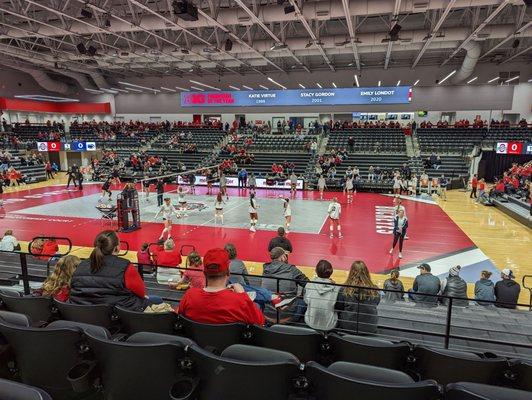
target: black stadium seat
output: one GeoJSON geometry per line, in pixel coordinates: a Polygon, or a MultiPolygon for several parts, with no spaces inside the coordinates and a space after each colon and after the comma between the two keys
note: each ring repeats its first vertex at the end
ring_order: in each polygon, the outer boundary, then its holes
{"type": "Polygon", "coordinates": [[[157,313],[152,313],[138,312],[116,307],[115,310],[120,322],[122,331],[130,335],[139,332],[152,332],[164,334],[175,334],[177,331],[178,318],[177,314],[173,312],[157,313]]]}
{"type": "Polygon", "coordinates": [[[107,399],[119,400],[148,399],[170,399],[170,392],[180,394],[184,386],[190,390],[190,384],[186,384],[186,380],[181,368],[180,361],[185,358],[185,348],[191,344],[190,340],[175,336],[168,338],[160,338],[166,336],[150,333],[145,333],[133,336],[125,342],[117,342],[100,337],[88,336],[88,343],[95,356],[102,373],[102,383],[104,393],[107,399]]]}
{"type": "Polygon", "coordinates": [[[16,296],[13,294],[0,291],[0,299],[4,308],[10,311],[27,315],[32,320],[35,325],[40,326],[50,321],[52,317],[52,299],[48,297],[20,296],[16,296]]]}
{"type": "Polygon", "coordinates": [[[7,311],[0,311],[0,322],[3,323],[14,325],[28,327],[32,325],[31,320],[28,316],[24,314],[7,311]]]}
{"type": "Polygon", "coordinates": [[[344,361],[362,364],[368,364],[380,367],[400,370],[404,369],[410,352],[410,345],[407,343],[394,343],[388,340],[383,339],[352,335],[340,336],[332,334],[328,337],[333,360],[338,361],[344,361]]]}
{"type": "Polygon", "coordinates": [[[296,357],[288,353],[270,349],[266,349],[243,345],[235,345],[225,349],[221,356],[215,355],[196,346],[190,346],[188,353],[192,363],[190,368],[193,375],[200,378],[195,392],[196,396],[191,398],[207,399],[258,400],[287,399],[290,393],[294,391],[300,375],[300,364],[296,357]]]}
{"type": "Polygon", "coordinates": [[[525,390],[532,392],[532,361],[527,361],[515,360],[513,362],[512,369],[515,373],[515,387],[520,389],[525,390]]]}
{"type": "Polygon", "coordinates": [[[195,322],[180,315],[179,320],[180,327],[178,333],[191,339],[200,346],[216,354],[220,354],[224,349],[231,345],[241,343],[244,338],[244,333],[246,329],[246,325],[241,323],[225,324],[206,324],[195,322]]]}
{"type": "Polygon", "coordinates": [[[313,360],[318,360],[321,345],[324,341],[323,336],[312,329],[302,327],[283,325],[274,325],[269,328],[254,326],[251,327],[250,343],[255,346],[274,349],[291,353],[297,357],[301,362],[305,362],[313,360]]]}
{"type": "Polygon", "coordinates": [[[490,384],[498,384],[509,367],[507,360],[503,358],[483,358],[473,353],[450,350],[430,348],[419,346],[414,349],[415,369],[419,374],[421,379],[434,379],[439,383],[445,385],[449,383],[461,381],[490,384]]]}
{"type": "Polygon", "coordinates": [[[459,382],[446,385],[445,396],[445,400],[532,400],[532,393],[529,391],[519,390],[482,384],[467,382],[459,382]]]}
{"type": "Polygon", "coordinates": [[[110,329],[116,324],[113,317],[113,307],[108,305],[79,305],[55,301],[54,303],[58,310],[61,319],[100,326],[110,329]]]}
{"type": "Polygon", "coordinates": [[[48,393],[38,388],[15,382],[7,380],[0,379],[0,400],[52,400],[48,393]]]}
{"type": "Polygon", "coordinates": [[[440,388],[436,382],[429,380],[416,382],[409,376],[402,372],[368,365],[343,362],[336,362],[327,368],[315,362],[308,362],[306,366],[306,374],[309,380],[310,392],[313,399],[341,400],[347,399],[351,395],[353,399],[376,400],[437,400],[441,398],[440,388]]]}

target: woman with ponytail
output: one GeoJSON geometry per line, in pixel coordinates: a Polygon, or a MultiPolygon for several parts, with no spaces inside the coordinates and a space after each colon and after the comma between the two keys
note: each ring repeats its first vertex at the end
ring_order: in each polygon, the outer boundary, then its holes
{"type": "Polygon", "coordinates": [[[131,310],[140,311],[144,310],[148,305],[163,302],[160,298],[147,296],[144,283],[136,267],[127,260],[118,256],[120,249],[120,244],[118,236],[114,231],[106,230],[97,235],[94,242],[94,248],[89,259],[82,261],[77,268],[72,277],[69,302],[76,304],[86,305],[95,304],[106,304],[126,308],[131,310]]]}

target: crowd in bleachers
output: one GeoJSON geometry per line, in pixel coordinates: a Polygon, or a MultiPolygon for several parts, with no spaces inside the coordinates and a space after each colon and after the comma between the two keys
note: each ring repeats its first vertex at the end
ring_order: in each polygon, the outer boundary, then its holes
{"type": "MultiPolygon", "coordinates": [[[[527,163],[522,165],[513,163],[511,168],[504,172],[502,177],[496,177],[494,184],[489,193],[489,197],[499,197],[505,195],[514,197],[524,202],[528,202],[532,205],[532,178],[532,160],[527,163]]],[[[478,200],[485,200],[488,198],[488,194],[485,190],[482,194],[479,189],[478,200]]]]}

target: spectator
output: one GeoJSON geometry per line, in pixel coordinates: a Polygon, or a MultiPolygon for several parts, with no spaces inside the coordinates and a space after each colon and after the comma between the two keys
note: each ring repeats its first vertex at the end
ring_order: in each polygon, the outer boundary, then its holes
{"type": "Polygon", "coordinates": [[[412,290],[408,293],[411,300],[422,305],[436,306],[438,299],[436,295],[439,294],[441,285],[440,280],[435,276],[431,274],[431,268],[429,264],[424,263],[417,267],[420,271],[420,274],[415,278],[412,290]]]}
{"type": "Polygon", "coordinates": [[[271,252],[273,248],[278,247],[279,247],[290,253],[293,252],[293,248],[291,242],[287,239],[285,235],[286,235],[285,229],[283,227],[279,227],[277,231],[277,236],[273,238],[272,238],[268,246],[268,251],[271,252]]]}
{"type": "MultiPolygon", "coordinates": [[[[270,252],[271,262],[264,264],[262,281],[261,286],[286,298],[291,298],[298,295],[298,286],[304,288],[308,281],[308,277],[295,266],[287,263],[288,260],[286,251],[280,247],[275,247],[270,252]],[[270,278],[287,279],[289,280],[279,280],[270,278]]],[[[289,314],[292,321],[297,322],[304,314],[306,306],[304,302],[301,298],[297,298],[289,309],[285,310],[289,314]]]]}
{"type": "Polygon", "coordinates": [[[149,250],[149,244],[146,242],[142,244],[140,249],[137,253],[137,262],[139,266],[142,270],[146,269],[151,271],[153,266],[153,262],[149,250]]]}
{"type": "Polygon", "coordinates": [[[13,251],[17,250],[17,251],[21,249],[20,245],[18,241],[13,235],[13,231],[9,229],[5,231],[5,233],[3,237],[0,241],[0,250],[7,251],[13,251]]]}
{"type": "Polygon", "coordinates": [[[519,296],[520,292],[520,285],[514,281],[515,277],[512,270],[506,268],[501,271],[501,280],[495,284],[494,292],[497,303],[496,304],[497,307],[502,308],[515,309],[518,301],[519,296]]]}
{"type": "Polygon", "coordinates": [[[77,268],[72,277],[69,301],[74,304],[86,305],[95,304],[105,304],[122,307],[136,311],[143,311],[148,305],[161,303],[162,299],[155,296],[147,297],[145,285],[136,267],[127,260],[117,256],[120,250],[120,240],[114,231],[108,230],[102,232],[95,238],[94,247],[89,259],[82,261],[77,268]]]}
{"type": "Polygon", "coordinates": [[[470,198],[477,198],[477,193],[478,179],[476,174],[474,174],[471,180],[471,189],[470,198]]]}
{"type": "Polygon", "coordinates": [[[491,277],[492,273],[488,271],[484,270],[481,273],[481,279],[475,283],[475,300],[477,300],[477,304],[484,306],[493,306],[495,303],[487,303],[480,300],[495,302],[495,294],[494,283],[489,278],[491,277]]]}
{"type": "Polygon", "coordinates": [[[343,287],[339,292],[335,309],[339,311],[339,322],[338,327],[359,333],[372,334],[377,332],[378,317],[377,306],[380,302],[380,298],[377,286],[372,282],[369,271],[366,265],[363,261],[356,261],[352,264],[347,278],[344,284],[351,287],[343,287]]]}
{"type": "Polygon", "coordinates": [[[164,251],[157,253],[157,257],[156,262],[158,266],[162,266],[170,268],[175,268],[181,266],[182,259],[179,251],[175,248],[175,244],[172,238],[168,238],[164,243],[164,251]]]}
{"type": "Polygon", "coordinates": [[[304,300],[307,306],[305,314],[305,323],[312,328],[321,331],[330,331],[336,326],[338,319],[337,314],[334,309],[340,287],[335,285],[333,280],[330,278],[333,272],[333,268],[330,262],[326,260],[320,260],[315,269],[317,277],[308,283],[305,288],[304,300]]]}
{"type": "Polygon", "coordinates": [[[188,267],[184,272],[180,281],[176,283],[171,283],[170,286],[175,288],[180,285],[188,283],[190,287],[194,288],[198,288],[202,289],[206,286],[206,282],[204,273],[203,269],[203,265],[201,257],[197,252],[193,251],[188,256],[188,267]]]}
{"type": "Polygon", "coordinates": [[[229,283],[238,283],[242,285],[249,285],[248,273],[247,269],[243,261],[237,259],[237,251],[235,246],[231,243],[227,243],[224,247],[229,254],[230,264],[229,268],[230,274],[229,283]],[[232,275],[236,273],[238,275],[232,275]]]}
{"type": "Polygon", "coordinates": [[[185,317],[201,323],[220,324],[240,322],[248,324],[264,325],[264,316],[245,291],[241,285],[237,283],[227,286],[229,275],[229,266],[230,262],[229,255],[225,249],[215,248],[206,252],[204,259],[204,272],[207,283],[206,288],[190,288],[183,297],[179,305],[178,312],[185,317]]]}
{"type": "MultiPolygon", "coordinates": [[[[454,306],[458,306],[465,307],[470,303],[467,299],[467,283],[459,275],[460,269],[461,271],[461,266],[457,265],[449,269],[449,275],[441,281],[441,286],[440,291],[442,296],[456,297],[461,299],[453,299],[452,304],[454,306]]],[[[449,299],[445,298],[442,298],[442,304],[447,305],[449,304],[449,299]]]]}
{"type": "Polygon", "coordinates": [[[388,290],[384,294],[383,300],[386,302],[404,301],[404,288],[403,284],[399,278],[399,269],[394,269],[390,271],[390,278],[386,279],[383,286],[383,289],[388,290]]]}
{"type": "Polygon", "coordinates": [[[69,299],[71,280],[74,273],[81,261],[77,256],[71,255],[67,255],[60,258],[56,264],[53,272],[44,282],[41,290],[40,291],[42,296],[46,296],[53,297],[56,301],[67,302],[69,299]]]}

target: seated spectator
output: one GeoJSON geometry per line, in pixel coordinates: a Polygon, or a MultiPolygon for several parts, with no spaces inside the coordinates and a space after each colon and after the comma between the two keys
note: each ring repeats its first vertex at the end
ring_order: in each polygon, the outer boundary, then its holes
{"type": "Polygon", "coordinates": [[[342,287],[338,295],[337,301],[335,308],[339,313],[338,324],[338,328],[353,331],[357,333],[368,334],[372,334],[377,332],[378,318],[377,306],[380,302],[380,298],[377,286],[372,282],[369,271],[366,265],[363,261],[354,261],[344,284],[350,287],[342,287]]]}
{"type": "Polygon", "coordinates": [[[338,317],[334,309],[340,287],[334,285],[335,282],[330,278],[333,272],[333,268],[330,262],[326,260],[320,260],[316,266],[316,277],[307,284],[305,288],[304,300],[307,306],[305,314],[305,323],[311,328],[322,331],[330,331],[337,325],[338,317]]]}
{"type": "Polygon", "coordinates": [[[521,289],[519,284],[514,281],[515,277],[512,270],[506,268],[501,271],[501,280],[495,284],[494,292],[497,303],[496,304],[497,307],[502,308],[515,309],[516,307],[521,289]]]}
{"type": "Polygon", "coordinates": [[[420,305],[436,306],[438,300],[437,296],[440,292],[440,288],[441,284],[439,279],[435,276],[431,274],[431,268],[429,264],[424,263],[417,267],[420,270],[420,274],[415,278],[412,289],[409,293],[409,298],[420,305]]]}
{"type": "Polygon", "coordinates": [[[182,261],[181,255],[178,249],[175,248],[175,244],[172,238],[168,238],[164,243],[164,250],[157,253],[156,264],[160,266],[171,268],[175,268],[180,266],[182,261]]]}
{"type": "MultiPolygon", "coordinates": [[[[462,299],[453,299],[452,304],[454,306],[459,306],[466,307],[469,303],[467,299],[467,283],[459,275],[460,269],[461,271],[461,266],[457,265],[449,269],[449,275],[441,281],[440,294],[444,296],[455,297],[462,299]]],[[[445,298],[442,298],[442,304],[447,305],[449,304],[449,299],[445,298]]]]}
{"type": "Polygon", "coordinates": [[[44,282],[42,288],[33,292],[35,294],[52,297],[58,301],[67,302],[69,299],[71,280],[74,273],[81,261],[77,256],[71,255],[67,255],[60,258],[56,264],[53,272],[44,282]]]}
{"type": "Polygon", "coordinates": [[[491,277],[492,273],[488,271],[484,270],[481,273],[481,279],[475,283],[475,299],[478,305],[487,306],[493,306],[495,303],[487,303],[484,301],[495,301],[495,292],[494,285],[493,281],[489,279],[491,277]]]}
{"type": "Polygon", "coordinates": [[[227,243],[223,248],[229,253],[230,264],[229,268],[230,274],[229,283],[239,283],[242,285],[249,285],[248,273],[247,269],[243,261],[237,259],[237,251],[235,246],[231,243],[227,243]]]}
{"type": "Polygon", "coordinates": [[[146,270],[151,271],[154,264],[153,263],[150,252],[149,251],[149,244],[146,242],[142,244],[140,249],[137,253],[137,262],[139,266],[142,270],[146,270]]]}
{"type": "Polygon", "coordinates": [[[206,252],[203,262],[207,284],[205,288],[189,288],[179,303],[178,313],[185,317],[200,323],[221,324],[241,322],[242,323],[264,325],[264,316],[248,295],[240,284],[236,283],[228,286],[229,274],[229,254],[224,249],[214,248],[206,252]]]}
{"type": "Polygon", "coordinates": [[[403,284],[399,278],[399,269],[394,269],[390,271],[390,278],[386,279],[384,283],[383,288],[387,292],[384,292],[384,296],[383,301],[392,303],[398,301],[404,301],[404,288],[403,284]]]}
{"type": "Polygon", "coordinates": [[[291,243],[289,239],[286,238],[286,232],[284,228],[283,227],[279,227],[277,231],[277,236],[271,239],[268,246],[268,251],[271,252],[273,248],[278,247],[282,248],[283,249],[287,252],[293,252],[293,248],[291,243]]]}
{"type": "Polygon", "coordinates": [[[118,256],[120,249],[120,241],[115,231],[107,230],[97,235],[94,242],[94,248],[89,259],[82,261],[72,276],[69,301],[74,304],[86,305],[95,304],[104,304],[126,308],[135,311],[143,311],[148,305],[161,303],[162,299],[155,296],[147,296],[145,285],[136,267],[127,260],[118,256]]]}
{"type": "Polygon", "coordinates": [[[182,277],[180,281],[176,283],[170,283],[170,286],[174,288],[184,284],[188,284],[192,288],[205,288],[206,283],[201,256],[197,252],[193,251],[188,256],[188,265],[187,269],[183,272],[182,277]]]}
{"type": "Polygon", "coordinates": [[[0,250],[7,251],[18,251],[21,249],[20,245],[18,241],[13,235],[13,231],[9,229],[7,230],[6,230],[4,235],[0,241],[0,250]]]}

